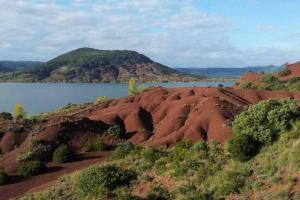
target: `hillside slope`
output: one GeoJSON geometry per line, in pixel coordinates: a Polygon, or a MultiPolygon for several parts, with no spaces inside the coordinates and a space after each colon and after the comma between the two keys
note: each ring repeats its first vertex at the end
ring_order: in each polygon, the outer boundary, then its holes
{"type": "MultiPolygon", "coordinates": [[[[0,198],[5,199],[22,194],[27,191],[38,191],[37,185],[43,185],[42,190],[52,184],[54,174],[58,176],[64,169],[68,173],[74,171],[84,159],[91,159],[90,165],[95,162],[90,158],[80,155],[76,160],[65,165],[60,165],[56,163],[48,163],[46,172],[31,179],[21,179],[16,176],[17,162],[17,157],[27,150],[33,138],[46,144],[55,144],[68,143],[76,153],[81,153],[88,142],[100,137],[103,142],[113,149],[120,143],[127,141],[147,147],[172,147],[177,144],[183,139],[188,139],[195,143],[202,139],[213,144],[215,140],[223,144],[231,135],[231,122],[236,115],[247,109],[250,105],[255,104],[262,100],[281,98],[290,98],[295,99],[299,106],[300,93],[295,93],[279,91],[238,90],[223,88],[205,88],[197,87],[168,89],[158,87],[147,90],[140,94],[135,96],[105,101],[99,104],[90,104],[67,107],[58,111],[21,124],[10,121],[1,122],[1,134],[0,147],[3,154],[0,158],[0,167],[9,173],[13,178],[13,183],[0,187],[0,193],[6,194],[0,198]],[[125,134],[124,138],[111,137],[108,130],[117,124],[125,134]],[[15,192],[19,186],[25,184],[23,191],[15,192]]],[[[176,179],[168,177],[169,173],[184,173],[185,179],[192,176],[187,175],[179,168],[174,171],[173,167],[179,166],[194,170],[193,166],[197,165],[197,170],[201,170],[198,164],[205,164],[198,155],[188,151],[180,164],[169,161],[151,166],[162,167],[161,169],[169,171],[166,177],[153,175],[150,170],[148,175],[156,180],[150,183],[154,185],[158,181],[173,190],[175,186],[176,179]],[[195,155],[198,160],[194,160],[186,155],[195,155]]],[[[216,170],[224,169],[225,165],[230,164],[225,155],[212,146],[217,156],[222,156],[222,158],[216,157],[217,161],[212,160],[206,161],[214,166],[220,164],[216,170]]],[[[128,166],[134,163],[135,167],[143,171],[145,167],[142,162],[137,162],[141,155],[137,155],[133,160],[120,160],[121,166],[128,166]]],[[[137,194],[142,194],[149,191],[148,186],[137,182],[135,189],[137,194]]],[[[214,170],[214,174],[199,174],[199,176],[211,177],[213,184],[220,176],[214,170]]],[[[174,150],[174,155],[182,155],[174,150]]],[[[103,160],[98,155],[95,159],[103,160]]],[[[162,157],[166,154],[158,155],[162,157]]],[[[174,159],[170,155],[169,159],[174,159]]]]}
{"type": "Polygon", "coordinates": [[[47,62],[35,67],[32,69],[14,73],[7,73],[0,76],[0,81],[4,82],[8,81],[25,82],[127,82],[131,76],[142,82],[157,82],[172,81],[176,82],[193,81],[197,81],[201,79],[199,76],[187,75],[153,61],[147,57],[134,51],[120,50],[100,50],[89,48],[80,48],[61,55],[47,62]]]}

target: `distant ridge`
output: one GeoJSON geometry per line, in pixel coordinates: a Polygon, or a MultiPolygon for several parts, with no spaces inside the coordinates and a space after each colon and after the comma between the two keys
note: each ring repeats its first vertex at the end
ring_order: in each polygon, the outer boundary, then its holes
{"type": "Polygon", "coordinates": [[[275,66],[271,65],[269,66],[257,66],[251,67],[231,68],[175,68],[179,71],[184,73],[200,75],[200,74],[209,77],[236,77],[236,78],[240,77],[246,73],[249,72],[267,72],[265,73],[277,71],[282,70],[283,66],[275,66]]]}
{"type": "Polygon", "coordinates": [[[173,81],[171,82],[199,81],[203,77],[192,75],[188,75],[153,61],[149,58],[135,51],[123,50],[99,50],[91,48],[80,48],[61,55],[45,63],[40,63],[28,69],[21,70],[17,72],[13,72],[0,74],[0,81],[3,82],[127,82],[131,76],[139,81],[146,82],[164,82],[173,81]]]}

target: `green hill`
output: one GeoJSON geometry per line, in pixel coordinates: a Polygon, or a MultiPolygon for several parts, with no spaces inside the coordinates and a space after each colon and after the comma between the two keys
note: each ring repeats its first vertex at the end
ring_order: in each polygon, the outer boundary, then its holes
{"type": "Polygon", "coordinates": [[[0,75],[0,81],[4,82],[8,81],[25,82],[127,82],[131,76],[140,81],[146,82],[153,81],[157,82],[164,81],[196,81],[200,79],[200,76],[187,75],[153,61],[147,57],[134,51],[122,50],[100,50],[89,48],[80,48],[59,56],[45,63],[36,66],[28,70],[24,70],[19,72],[7,73],[0,75]]]}

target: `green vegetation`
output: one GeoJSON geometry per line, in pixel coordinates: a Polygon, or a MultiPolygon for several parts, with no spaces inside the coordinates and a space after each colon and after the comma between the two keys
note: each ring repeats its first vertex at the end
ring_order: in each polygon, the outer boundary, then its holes
{"type": "Polygon", "coordinates": [[[10,113],[5,112],[1,112],[0,115],[0,119],[8,120],[12,120],[13,118],[12,114],[10,113]]]}
{"type": "Polygon", "coordinates": [[[120,125],[114,125],[110,127],[109,128],[107,131],[107,133],[113,136],[118,137],[124,137],[124,134],[120,125]]]}
{"type": "Polygon", "coordinates": [[[17,156],[17,160],[20,164],[20,162],[29,161],[37,161],[46,162],[51,161],[52,157],[53,149],[52,145],[48,144],[44,144],[40,141],[33,139],[30,144],[29,148],[24,152],[17,156]]]}
{"type": "Polygon", "coordinates": [[[16,120],[20,120],[24,118],[25,116],[24,108],[23,105],[18,103],[19,104],[16,104],[13,110],[13,116],[16,120]]]}
{"type": "Polygon", "coordinates": [[[6,72],[0,74],[0,80],[3,82],[7,81],[22,82],[101,82],[128,82],[130,76],[138,78],[142,76],[150,81],[158,81],[178,79],[195,81],[200,79],[203,77],[194,75],[184,74],[173,69],[152,61],[152,60],[145,56],[134,51],[122,50],[100,50],[89,48],[79,48],[59,56],[45,63],[39,63],[30,68],[19,70],[21,71],[12,71],[8,69],[0,64],[0,71],[6,72]],[[151,66],[151,70],[149,70],[149,66],[151,66]]]}
{"type": "Polygon", "coordinates": [[[40,174],[43,172],[46,166],[44,162],[39,162],[41,161],[32,160],[34,161],[25,161],[18,163],[17,171],[18,175],[25,177],[29,177],[40,174]]]}
{"type": "Polygon", "coordinates": [[[64,144],[63,144],[57,148],[54,152],[52,158],[53,161],[59,163],[64,163],[70,161],[73,157],[73,153],[70,148],[70,147],[64,144]]]}
{"type": "Polygon", "coordinates": [[[131,96],[135,95],[137,93],[136,82],[134,78],[130,78],[128,85],[128,95],[131,96]]]}
{"type": "Polygon", "coordinates": [[[0,186],[3,185],[7,184],[9,181],[9,176],[7,175],[8,174],[3,171],[0,171],[0,186]]]}
{"type": "Polygon", "coordinates": [[[121,143],[105,162],[67,176],[60,179],[53,188],[44,192],[26,196],[22,199],[104,199],[109,198],[122,200],[127,199],[145,200],[162,199],[172,200],[225,199],[231,198],[238,199],[297,199],[299,193],[293,192],[297,179],[300,167],[300,130],[299,109],[293,100],[288,99],[280,100],[267,100],[252,106],[236,117],[233,123],[234,132],[232,137],[224,147],[217,142],[213,141],[208,143],[202,140],[193,145],[188,139],[183,139],[171,148],[153,148],[136,146],[129,142],[121,143]],[[137,196],[132,193],[144,185],[150,190],[137,196]]]}
{"type": "Polygon", "coordinates": [[[96,137],[98,138],[95,138],[91,140],[88,141],[85,146],[85,150],[86,152],[99,151],[103,151],[107,149],[107,145],[104,143],[100,137],[96,137]]]}
{"type": "Polygon", "coordinates": [[[251,89],[270,90],[286,90],[291,92],[298,91],[300,90],[300,78],[298,77],[293,78],[287,81],[282,81],[280,80],[276,77],[271,74],[265,74],[261,79],[260,83],[245,82],[240,85],[239,87],[242,89],[251,89]]]}
{"type": "Polygon", "coordinates": [[[132,170],[127,170],[114,166],[94,166],[85,170],[79,174],[78,179],[78,190],[79,196],[84,197],[88,196],[91,197],[96,197],[99,195],[103,196],[108,194],[114,190],[119,187],[130,186],[131,181],[136,179],[136,172],[132,170]]]}
{"type": "Polygon", "coordinates": [[[109,100],[109,97],[105,96],[101,96],[97,97],[95,104],[96,102],[96,104],[100,104],[105,102],[109,100]]]}
{"type": "Polygon", "coordinates": [[[289,127],[291,122],[299,117],[299,109],[294,100],[289,99],[273,100],[268,100],[262,101],[255,105],[249,106],[248,110],[238,115],[235,119],[232,125],[233,133],[241,135],[247,135],[251,137],[262,144],[270,144],[277,138],[280,131],[285,129],[289,127]]]}

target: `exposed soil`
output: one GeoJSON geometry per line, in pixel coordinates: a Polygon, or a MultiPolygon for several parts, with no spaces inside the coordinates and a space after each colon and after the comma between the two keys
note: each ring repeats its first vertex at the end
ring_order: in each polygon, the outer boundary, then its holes
{"type": "MultiPolygon", "coordinates": [[[[148,90],[139,95],[123,98],[108,101],[99,105],[89,104],[84,107],[79,107],[71,111],[54,114],[48,119],[43,121],[16,129],[7,129],[0,142],[0,146],[4,154],[0,159],[0,166],[11,175],[15,175],[17,163],[16,159],[19,154],[27,149],[34,133],[36,139],[46,142],[59,143],[69,143],[76,152],[82,152],[83,147],[87,141],[96,137],[100,136],[104,138],[105,142],[113,148],[118,143],[123,140],[117,138],[105,135],[105,131],[112,125],[116,124],[120,125],[126,134],[126,139],[136,144],[154,146],[173,146],[177,142],[183,138],[189,138],[193,143],[201,139],[208,141],[218,141],[222,143],[231,136],[231,129],[230,124],[235,115],[246,109],[250,105],[257,103],[262,100],[273,98],[293,98],[299,103],[300,97],[300,93],[293,93],[282,91],[246,90],[241,90],[226,88],[210,88],[194,87],[167,89],[160,87],[156,87],[148,90]],[[37,132],[36,127],[39,127],[37,132]]],[[[50,182],[55,180],[59,176],[101,161],[106,154],[99,153],[98,157],[76,162],[60,165],[52,165],[56,170],[32,178],[27,180],[0,187],[1,198],[4,199],[22,194],[39,186],[43,187],[48,187],[50,182]]],[[[17,124],[14,126],[21,126],[17,124]]]]}
{"type": "Polygon", "coordinates": [[[68,174],[77,170],[79,170],[89,166],[93,164],[102,162],[104,158],[108,156],[111,152],[93,152],[89,153],[86,153],[79,156],[78,160],[69,163],[61,164],[49,163],[47,166],[47,170],[44,174],[38,175],[28,179],[23,179],[12,173],[12,183],[4,186],[0,186],[0,200],[4,200],[16,197],[25,193],[29,191],[32,192],[36,192],[52,186],[52,185],[58,177],[68,174]]]}

